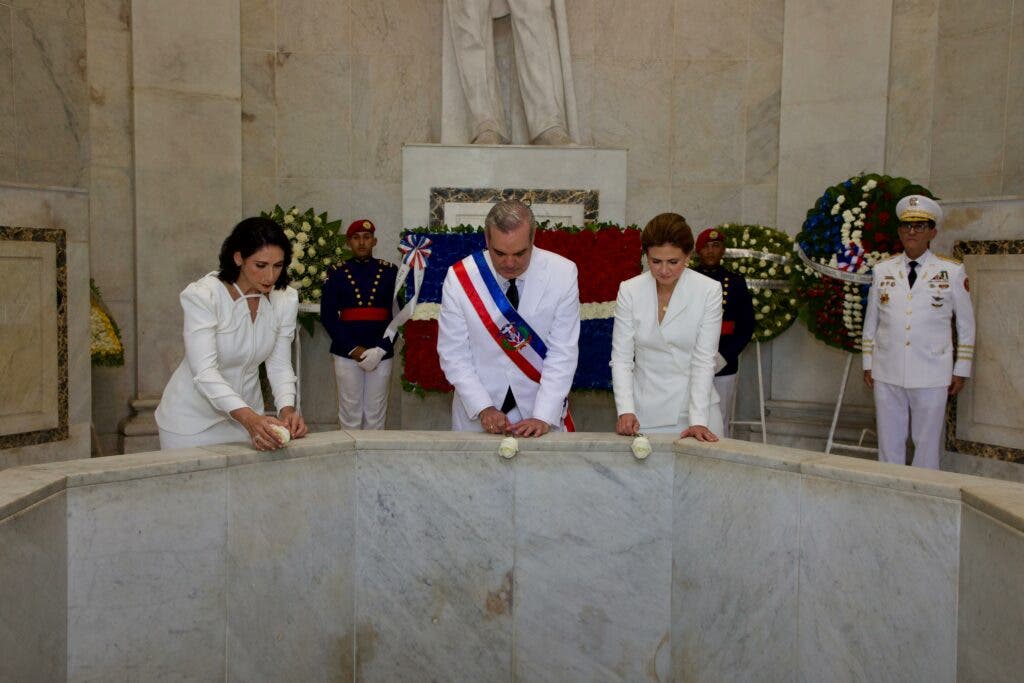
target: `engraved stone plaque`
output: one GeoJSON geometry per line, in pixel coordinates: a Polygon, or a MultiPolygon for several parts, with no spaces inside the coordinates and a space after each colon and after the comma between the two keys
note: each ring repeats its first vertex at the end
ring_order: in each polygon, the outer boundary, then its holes
{"type": "Polygon", "coordinates": [[[0,270],[5,273],[8,286],[0,289],[0,402],[0,448],[35,444],[67,438],[67,345],[65,239],[63,230],[0,227],[0,270]]]}
{"type": "Polygon", "coordinates": [[[1024,253],[1020,253],[1021,241],[957,242],[956,252],[963,260],[968,273],[977,329],[972,376],[952,406],[947,421],[947,446],[951,450],[1010,461],[1024,461],[1024,367],[1019,360],[1024,354],[1024,272],[1024,253]]]}

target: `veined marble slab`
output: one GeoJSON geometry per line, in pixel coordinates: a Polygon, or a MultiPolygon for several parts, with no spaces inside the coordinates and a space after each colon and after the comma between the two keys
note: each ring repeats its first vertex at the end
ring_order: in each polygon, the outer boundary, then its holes
{"type": "Polygon", "coordinates": [[[582,450],[576,453],[526,452],[515,459],[515,647],[514,680],[543,681],[606,681],[667,680],[670,666],[670,603],[672,564],[672,473],[674,460],[670,445],[662,443],[644,462],[636,462],[628,449],[612,454],[582,450]]]}
{"type": "Polygon", "coordinates": [[[121,680],[221,680],[224,673],[225,642],[226,525],[227,473],[222,469],[71,488],[67,495],[67,567],[68,681],[121,680]]]}
{"type": "Polygon", "coordinates": [[[269,681],[352,680],[355,588],[355,457],[347,454],[301,458],[232,467],[228,471],[226,681],[269,681]]]}
{"type": "Polygon", "coordinates": [[[960,506],[955,501],[877,487],[807,476],[802,479],[801,498],[799,577],[799,677],[806,681],[852,680],[932,683],[956,680],[957,618],[957,582],[959,563],[960,506]]]}
{"type": "Polygon", "coordinates": [[[726,459],[676,458],[673,539],[672,631],[673,677],[679,681],[792,680],[797,679],[798,568],[800,517],[800,473],[755,467],[726,459]]]}
{"type": "Polygon", "coordinates": [[[435,680],[442,681],[509,681],[513,667],[514,464],[480,451],[422,452],[411,442],[407,450],[363,452],[357,460],[355,665],[357,681],[435,680]]]}

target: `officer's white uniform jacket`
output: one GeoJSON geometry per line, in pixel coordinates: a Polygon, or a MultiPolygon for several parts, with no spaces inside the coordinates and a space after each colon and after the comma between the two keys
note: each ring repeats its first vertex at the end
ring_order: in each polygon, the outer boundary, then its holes
{"type": "Polygon", "coordinates": [[[965,270],[962,264],[927,251],[918,258],[917,279],[912,291],[908,284],[909,260],[904,253],[875,265],[863,329],[863,370],[872,370],[872,379],[906,388],[946,387],[954,376],[970,377],[975,337],[975,323],[965,270]],[[954,353],[951,322],[955,315],[958,342],[954,353]]]}

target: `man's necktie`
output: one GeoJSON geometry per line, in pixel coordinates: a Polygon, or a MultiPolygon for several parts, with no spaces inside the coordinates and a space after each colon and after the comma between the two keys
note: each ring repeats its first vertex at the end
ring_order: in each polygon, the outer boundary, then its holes
{"type": "MultiPolygon", "coordinates": [[[[513,308],[517,309],[519,302],[519,295],[515,280],[515,278],[511,278],[506,293],[506,297],[513,308]]],[[[508,414],[512,409],[516,407],[516,402],[510,386],[506,394],[504,401],[501,407],[502,412],[508,414]]]]}
{"type": "Polygon", "coordinates": [[[916,261],[910,261],[908,264],[910,268],[908,279],[909,287],[913,288],[917,278],[916,268],[918,267],[919,263],[916,261]]]}

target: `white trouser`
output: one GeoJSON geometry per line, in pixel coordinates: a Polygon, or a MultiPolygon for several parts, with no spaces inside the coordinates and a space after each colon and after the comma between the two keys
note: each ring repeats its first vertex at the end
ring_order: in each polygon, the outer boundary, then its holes
{"type": "Polygon", "coordinates": [[[363,370],[355,360],[334,355],[333,358],[338,392],[339,422],[342,429],[383,429],[385,425],[392,364],[392,359],[383,359],[374,370],[368,372],[363,370]]]}
{"type": "Polygon", "coordinates": [[[158,432],[161,450],[177,449],[236,442],[249,443],[250,439],[249,434],[241,424],[231,418],[217,423],[199,433],[188,435],[177,434],[160,428],[158,432]]]}
{"type": "Polygon", "coordinates": [[[735,401],[735,393],[737,384],[738,372],[733,374],[724,376],[714,376],[713,381],[714,387],[719,396],[723,425],[723,432],[718,435],[727,438],[731,438],[731,425],[735,401]]]}
{"type": "Polygon", "coordinates": [[[876,418],[879,446],[879,462],[906,464],[906,443],[908,432],[912,435],[915,453],[912,465],[939,470],[940,454],[944,428],[944,418],[947,399],[947,387],[937,387],[909,389],[875,380],[873,393],[876,407],[876,418]]]}
{"type": "MultiPolygon", "coordinates": [[[[553,126],[566,124],[560,53],[550,0],[509,0],[516,66],[530,138],[534,138],[553,126]]],[[[486,130],[497,132],[506,140],[510,138],[504,119],[504,109],[500,95],[495,63],[491,6],[490,0],[446,0],[455,56],[464,93],[473,124],[474,137],[486,130]]]]}

